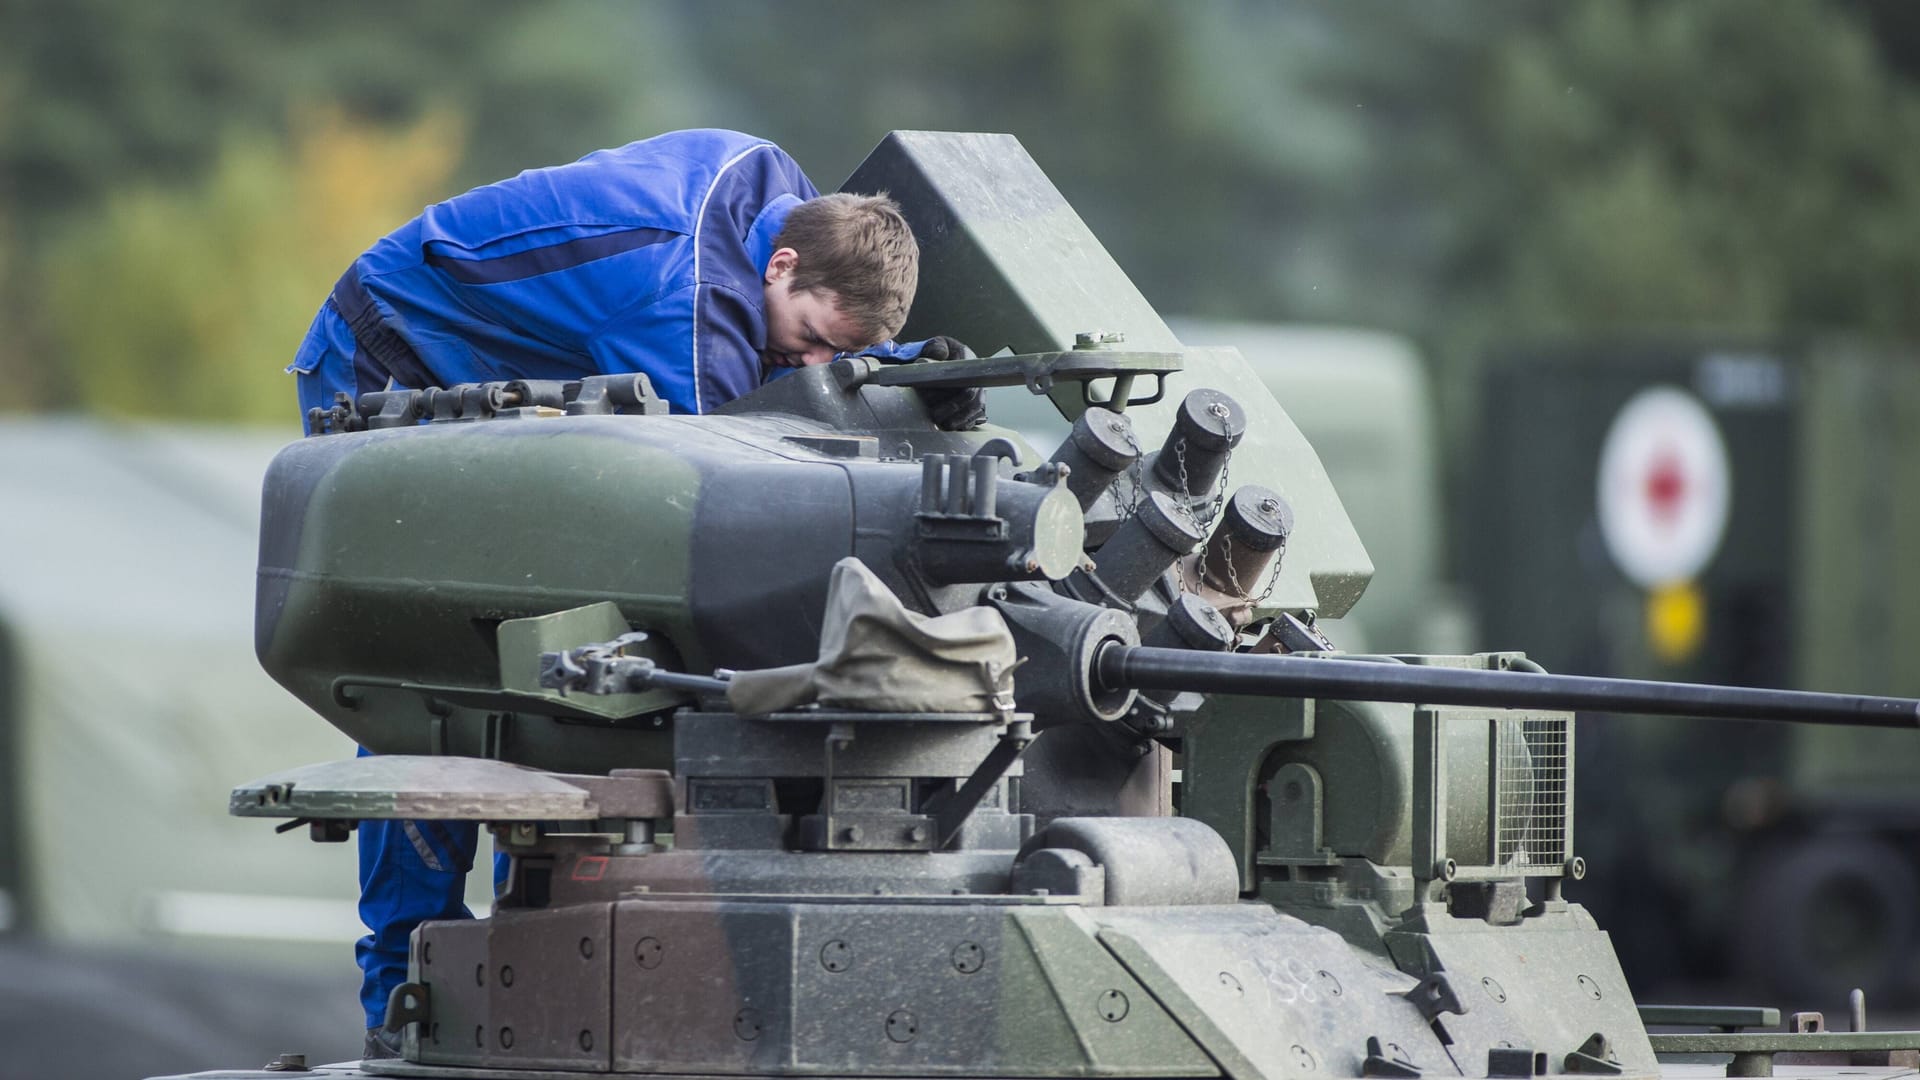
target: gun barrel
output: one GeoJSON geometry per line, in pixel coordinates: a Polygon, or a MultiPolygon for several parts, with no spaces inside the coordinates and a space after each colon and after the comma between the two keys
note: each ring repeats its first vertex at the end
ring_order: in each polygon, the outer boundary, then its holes
{"type": "Polygon", "coordinates": [[[1249,695],[1576,711],[1591,711],[1777,721],[1848,726],[1920,728],[1920,702],[1913,699],[1504,671],[1473,670],[1327,658],[1209,652],[1111,644],[1095,658],[1095,678],[1109,693],[1127,690],[1176,690],[1249,695]]]}

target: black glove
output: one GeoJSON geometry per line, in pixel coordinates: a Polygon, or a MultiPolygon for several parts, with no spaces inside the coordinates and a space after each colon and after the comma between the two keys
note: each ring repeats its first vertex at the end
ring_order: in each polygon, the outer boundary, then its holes
{"type": "Polygon", "coordinates": [[[927,406],[930,418],[942,430],[954,432],[969,431],[982,426],[988,419],[981,387],[950,389],[921,389],[920,393],[927,406]]]}
{"type": "MultiPolygon", "coordinates": [[[[939,389],[927,388],[918,390],[931,418],[939,429],[949,431],[968,431],[981,426],[987,419],[982,389],[977,387],[939,389]]],[[[934,362],[973,359],[973,353],[965,344],[950,336],[940,335],[928,339],[922,344],[918,360],[934,362]]]]}
{"type": "Polygon", "coordinates": [[[966,345],[954,337],[943,335],[938,335],[923,341],[917,360],[940,361],[973,359],[974,355],[966,345]]]}

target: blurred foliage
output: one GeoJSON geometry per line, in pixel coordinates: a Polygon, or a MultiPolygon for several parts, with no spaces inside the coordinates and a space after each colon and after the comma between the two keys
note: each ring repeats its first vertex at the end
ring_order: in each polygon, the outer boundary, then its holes
{"type": "Polygon", "coordinates": [[[880,7],[865,0],[653,0],[428,0],[291,5],[222,0],[166,5],[120,0],[0,0],[0,322],[0,378],[42,372],[38,402],[177,414],[232,388],[292,400],[279,371],[331,279],[354,252],[442,193],[678,126],[732,126],[775,137],[831,188],[889,128],[1013,131],[1162,310],[1263,319],[1344,321],[1410,333],[1429,349],[1456,404],[1480,354],[1513,336],[1680,328],[1764,335],[1816,328],[1915,337],[1920,136],[1920,21],[1889,0],[1756,6],[1736,0],[1577,0],[1549,5],[1517,0],[1223,0],[1200,6],[1145,0],[1068,0],[880,7]],[[385,157],[415,138],[450,139],[467,134],[437,182],[385,157]],[[375,148],[361,160],[314,133],[324,128],[375,148]],[[328,103],[334,119],[318,123],[298,102],[328,103]]]}
{"type": "Polygon", "coordinates": [[[783,140],[805,159],[854,160],[875,132],[898,126],[988,126],[1015,131],[1161,310],[1356,323],[1414,334],[1435,357],[1458,405],[1479,355],[1513,337],[1671,330],[1757,335],[1820,329],[1916,337],[1916,248],[1906,240],[1920,221],[1920,98],[1870,36],[1861,16],[1901,18],[1891,5],[1792,4],[1762,9],[1734,0],[1680,4],[1595,0],[1554,4],[1453,0],[1414,5],[1388,0],[1280,4],[1248,0],[1185,7],[1141,1],[1104,4],[1097,20],[1073,5],[934,9],[865,30],[876,54],[906,60],[863,67],[852,81],[832,66],[770,68],[755,62],[777,43],[801,55],[823,52],[864,7],[855,1],[797,6],[761,0],[743,25],[695,20],[691,28],[737,93],[772,101],[784,90],[815,106],[778,115],[783,140]]]}
{"type": "Polygon", "coordinates": [[[116,413],[291,423],[289,382],[272,358],[291,354],[320,298],[365,243],[443,192],[463,146],[459,125],[446,113],[430,114],[406,130],[392,133],[355,124],[333,109],[299,113],[290,150],[277,141],[237,135],[226,140],[207,179],[187,189],[143,186],[112,195],[49,259],[46,318],[80,398],[90,409],[116,413]]]}
{"type": "Polygon", "coordinates": [[[663,101],[676,101],[681,61],[659,24],[671,21],[669,10],[587,0],[334,0],[326,4],[265,4],[250,0],[195,0],[182,4],[117,0],[0,0],[0,98],[17,97],[23,105],[11,123],[0,124],[0,176],[5,196],[54,218],[97,205],[110,191],[134,181],[193,182],[204,176],[234,129],[289,137],[291,108],[301,102],[331,102],[362,121],[391,125],[412,122],[433,107],[456,101],[480,131],[457,179],[473,185],[531,165],[569,159],[593,148],[581,135],[660,126],[656,103],[633,91],[659,83],[663,101]]]}
{"type": "Polygon", "coordinates": [[[1803,4],[1769,7],[1764,18],[1738,4],[1633,6],[1587,0],[1547,32],[1527,34],[1499,49],[1488,88],[1486,145],[1504,183],[1497,214],[1519,219],[1487,279],[1486,308],[1505,312],[1501,332],[1585,330],[1680,323],[1772,332],[1791,327],[1839,328],[1907,337],[1920,330],[1920,309],[1907,300],[1920,282],[1920,250],[1905,236],[1920,219],[1920,103],[1909,86],[1886,75],[1864,31],[1832,8],[1803,4]]]}

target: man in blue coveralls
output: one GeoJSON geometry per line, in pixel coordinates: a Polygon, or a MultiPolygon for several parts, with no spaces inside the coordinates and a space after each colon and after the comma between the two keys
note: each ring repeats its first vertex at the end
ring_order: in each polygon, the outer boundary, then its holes
{"type": "MultiPolygon", "coordinates": [[[[434,205],[369,249],[350,266],[318,313],[292,364],[303,414],[333,406],[336,394],[514,379],[567,379],[602,373],[643,372],[676,412],[704,413],[759,386],[781,368],[825,363],[840,353],[869,352],[895,359],[959,359],[966,348],[949,337],[895,346],[917,285],[918,247],[897,206],[884,196],[820,195],[792,158],[767,141],[727,130],[682,131],[594,153],[568,165],[531,170],[434,205]]],[[[398,1039],[381,1028],[389,995],[405,978],[410,933],[423,920],[471,917],[462,900],[478,839],[472,823],[367,821],[359,829],[361,916],[372,933],[357,944],[369,1058],[396,1056],[398,1039]]],[[[944,428],[962,430],[984,421],[977,391],[929,398],[930,415],[944,428]]]]}

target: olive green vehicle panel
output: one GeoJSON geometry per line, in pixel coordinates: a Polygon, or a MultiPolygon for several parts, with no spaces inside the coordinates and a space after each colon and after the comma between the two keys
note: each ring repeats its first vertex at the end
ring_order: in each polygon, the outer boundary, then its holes
{"type": "MultiPolygon", "coordinates": [[[[683,702],[686,695],[658,688],[636,693],[566,696],[538,685],[541,653],[564,651],[585,642],[613,640],[629,632],[632,624],[617,603],[605,601],[546,615],[501,621],[496,629],[500,688],[542,699],[547,707],[581,711],[610,719],[656,712],[683,702]]],[[[679,670],[683,665],[664,635],[656,634],[627,647],[628,655],[644,656],[670,670],[679,670]]]]}
{"type": "Polygon", "coordinates": [[[1243,892],[1254,887],[1257,839],[1266,823],[1256,821],[1260,784],[1271,775],[1266,763],[1280,744],[1311,739],[1317,733],[1317,701],[1303,700],[1276,701],[1223,695],[1211,699],[1191,723],[1182,760],[1181,814],[1205,822],[1225,839],[1238,864],[1243,892]]]}
{"type": "MultiPolygon", "coordinates": [[[[1228,392],[1246,411],[1248,430],[1229,467],[1236,483],[1259,483],[1280,492],[1295,510],[1296,529],[1263,610],[1312,610],[1330,619],[1346,614],[1365,589],[1374,568],[1316,454],[1277,401],[1233,348],[1186,349],[1030,157],[1011,135],[896,131],[848,178],[843,191],[888,191],[899,201],[923,251],[919,287],[904,338],[951,334],[985,355],[1006,348],[1020,354],[1070,350],[1081,333],[1122,334],[1118,349],[1183,352],[1186,369],[1167,378],[1164,396],[1156,403],[1126,407],[1144,450],[1158,447],[1171,429],[1180,400],[1193,388],[1210,387],[1228,392]]],[[[1051,397],[1070,421],[1086,408],[1078,384],[1056,385],[1051,397]]],[[[1147,394],[1151,380],[1141,380],[1133,395],[1147,394]]]]}
{"type": "Polygon", "coordinates": [[[1552,1072],[1600,1072],[1570,1058],[1572,1049],[1585,1046],[1594,1035],[1603,1035],[1612,1063],[1626,1075],[1653,1075],[1661,1071],[1609,939],[1580,908],[1568,907],[1509,926],[1493,926],[1483,921],[1436,915],[1384,936],[1400,969],[1422,975],[1442,974],[1464,1008],[1437,1018],[1451,1040],[1449,1054],[1465,1069],[1486,1061],[1495,1047],[1559,1048],[1546,1064],[1552,1072]]]}
{"type": "Polygon", "coordinates": [[[1255,905],[1167,910],[1101,910],[1088,913],[1101,926],[1100,937],[1196,1037],[1235,1080],[1363,1074],[1369,1037],[1404,1052],[1404,1061],[1429,1071],[1451,1072],[1444,1048],[1406,995],[1416,980],[1354,949],[1335,934],[1255,905]]]}
{"type": "Polygon", "coordinates": [[[889,134],[842,186],[844,192],[888,191],[901,205],[922,251],[920,284],[903,338],[911,340],[935,334],[952,334],[984,355],[1006,348],[1018,354],[1070,350],[1081,332],[1122,332],[1127,348],[1151,351],[1180,350],[1180,343],[1021,145],[1007,134],[898,131],[889,134]]]}
{"type": "MultiPolygon", "coordinates": [[[[298,443],[284,451],[268,474],[269,505],[262,524],[258,638],[261,662],[295,694],[362,745],[387,753],[459,752],[582,770],[605,768],[610,754],[643,766],[649,734],[560,732],[547,722],[513,723],[514,692],[476,703],[461,694],[511,686],[527,712],[547,711],[553,696],[531,687],[533,670],[502,676],[497,624],[611,602],[628,626],[657,632],[666,645],[694,640],[686,603],[699,476],[664,445],[592,433],[592,419],[581,418],[561,440],[532,425],[462,425],[423,431],[375,431],[298,443]],[[443,688],[437,713],[422,694],[443,688]]],[[[584,707],[587,717],[609,709],[598,703],[584,707]]]]}
{"type": "MultiPolygon", "coordinates": [[[[1182,814],[1207,822],[1225,837],[1240,863],[1243,891],[1255,890],[1258,865],[1327,865],[1340,858],[1362,859],[1380,866],[1415,864],[1415,804],[1412,781],[1416,706],[1392,703],[1286,699],[1272,700],[1220,695],[1210,700],[1191,723],[1184,760],[1182,814]]],[[[1489,724],[1515,715],[1501,710],[1419,709],[1443,724],[1445,851],[1460,864],[1485,865],[1491,862],[1487,792],[1493,783],[1489,724]]]]}

